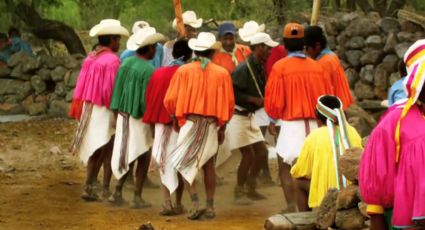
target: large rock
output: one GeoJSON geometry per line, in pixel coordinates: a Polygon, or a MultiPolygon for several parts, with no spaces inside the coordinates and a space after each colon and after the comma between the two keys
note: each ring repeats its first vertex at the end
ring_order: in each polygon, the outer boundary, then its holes
{"type": "Polygon", "coordinates": [[[349,68],[345,70],[345,73],[347,77],[350,87],[350,88],[354,88],[355,83],[358,81],[359,77],[359,75],[357,71],[353,68],[349,68]]]}
{"type": "Polygon", "coordinates": [[[69,91],[68,91],[65,98],[66,102],[71,102],[73,98],[74,89],[73,89],[69,91]]]}
{"type": "Polygon", "coordinates": [[[27,53],[23,52],[18,52],[12,55],[11,55],[8,61],[8,66],[12,68],[13,68],[18,65],[24,63],[30,58],[27,53]]]}
{"type": "Polygon", "coordinates": [[[369,36],[366,40],[366,45],[370,48],[378,49],[382,49],[384,45],[382,40],[380,36],[378,35],[373,35],[369,36]]]}
{"type": "Polygon", "coordinates": [[[384,52],[381,50],[370,50],[364,54],[361,58],[360,60],[362,65],[366,65],[371,64],[375,65],[381,62],[384,55],[384,52]]]}
{"type": "Polygon", "coordinates": [[[51,72],[50,70],[46,68],[43,68],[41,69],[37,72],[38,77],[39,75],[40,77],[43,81],[45,81],[50,80],[51,78],[51,72]]]}
{"type": "Polygon", "coordinates": [[[328,46],[331,50],[336,50],[337,46],[337,41],[335,36],[330,36],[327,38],[328,46]]]}
{"type": "Polygon", "coordinates": [[[335,221],[337,209],[336,208],[336,202],[338,195],[338,190],[336,189],[330,189],[324,197],[320,206],[318,209],[317,214],[316,227],[319,229],[327,229],[333,225],[335,221]]]}
{"type": "Polygon", "coordinates": [[[56,67],[53,71],[51,71],[50,75],[51,73],[51,79],[56,82],[63,81],[64,79],[64,77],[67,71],[67,69],[61,66],[56,67]]]}
{"type": "Polygon", "coordinates": [[[356,37],[353,37],[347,42],[345,47],[348,49],[363,49],[365,46],[366,45],[365,40],[363,37],[359,36],[354,36],[356,37]]]}
{"type": "Polygon", "coordinates": [[[33,73],[40,68],[41,64],[40,58],[30,57],[28,60],[23,63],[22,64],[22,71],[25,73],[33,73]]]}
{"type": "Polygon", "coordinates": [[[336,225],[339,229],[349,230],[362,229],[365,227],[365,222],[366,218],[361,214],[358,208],[352,208],[354,209],[342,210],[337,212],[335,221],[336,225]]]}
{"type": "Polygon", "coordinates": [[[363,151],[361,148],[349,148],[345,153],[339,160],[339,169],[344,176],[350,181],[354,183],[357,183],[358,179],[358,172],[361,158],[363,151]]]}
{"type": "Polygon", "coordinates": [[[401,42],[414,42],[415,40],[415,35],[412,33],[407,32],[403,31],[402,31],[397,34],[398,41],[399,40],[401,42]]]}
{"type": "Polygon", "coordinates": [[[64,83],[62,82],[58,82],[55,87],[55,94],[56,94],[61,97],[65,97],[67,93],[67,91],[64,83]]]}
{"type": "Polygon", "coordinates": [[[18,114],[22,114],[24,113],[24,109],[23,108],[20,104],[16,103],[10,104],[12,103],[3,103],[1,104],[0,105],[0,115],[9,115],[18,114]]]}
{"type": "Polygon", "coordinates": [[[365,137],[369,135],[374,127],[376,126],[376,121],[374,117],[368,113],[363,109],[357,105],[353,105],[349,107],[347,111],[346,111],[349,123],[357,130],[362,137],[365,137]]]}
{"type": "Polygon", "coordinates": [[[346,29],[347,33],[351,36],[359,36],[366,37],[372,35],[379,34],[380,32],[379,26],[371,20],[366,18],[359,18],[357,19],[352,21],[346,29]]]}
{"type": "Polygon", "coordinates": [[[386,41],[384,48],[384,52],[388,53],[395,52],[395,47],[398,43],[398,41],[396,33],[390,33],[387,38],[386,41]]]}
{"type": "Polygon", "coordinates": [[[64,57],[64,67],[66,67],[68,69],[78,69],[81,65],[81,60],[79,60],[75,57],[73,56],[66,56],[68,57],[64,57]]]}
{"type": "MultiPolygon", "coordinates": [[[[386,108],[382,106],[382,99],[380,100],[366,100],[368,99],[357,102],[358,106],[366,110],[383,110],[386,108]]],[[[375,94],[377,90],[375,87],[375,94]]],[[[385,94],[386,96],[386,91],[385,94]]]]}
{"type": "Polygon", "coordinates": [[[339,192],[338,197],[336,202],[337,208],[337,210],[348,209],[358,207],[358,203],[360,202],[360,198],[358,196],[358,187],[354,185],[349,185],[348,187],[343,189],[339,192]]]}
{"type": "Polygon", "coordinates": [[[48,114],[52,116],[67,117],[67,116],[69,112],[70,104],[69,104],[64,101],[60,100],[54,100],[50,103],[49,107],[48,114]]]}
{"type": "Polygon", "coordinates": [[[47,110],[47,104],[45,103],[34,103],[28,108],[28,112],[31,116],[35,116],[45,114],[47,110]]]}
{"type": "Polygon", "coordinates": [[[301,212],[297,213],[293,213],[281,215],[281,214],[274,215],[267,219],[264,225],[264,229],[267,230],[289,230],[294,229],[311,230],[315,230],[315,221],[317,217],[315,212],[301,212]]]}
{"type": "Polygon", "coordinates": [[[374,98],[375,94],[374,95],[373,87],[370,85],[361,81],[360,81],[355,84],[354,92],[357,98],[360,99],[370,99],[374,98]]]}
{"type": "Polygon", "coordinates": [[[383,64],[379,64],[376,68],[375,70],[374,77],[374,83],[375,87],[382,90],[386,90],[388,88],[389,76],[389,72],[388,72],[383,64]]]}
{"type": "Polygon", "coordinates": [[[29,107],[34,103],[34,97],[31,95],[29,96],[22,101],[21,104],[23,106],[24,110],[28,112],[29,111],[29,107]]]}
{"type": "Polygon", "coordinates": [[[43,92],[47,89],[47,85],[46,84],[42,79],[40,76],[36,75],[31,78],[31,84],[37,95],[43,92]]]}
{"type": "Polygon", "coordinates": [[[10,77],[17,79],[28,81],[26,80],[30,80],[31,76],[32,75],[24,73],[23,68],[23,64],[18,64],[20,65],[15,66],[10,74],[10,77]]]}
{"type": "Polygon", "coordinates": [[[45,56],[41,56],[41,60],[44,66],[50,69],[54,69],[58,66],[63,65],[63,61],[62,58],[58,58],[58,57],[43,55],[45,56]]]}
{"type": "Polygon", "coordinates": [[[346,58],[348,62],[351,66],[356,68],[356,67],[360,66],[361,62],[360,61],[361,56],[362,58],[363,52],[359,50],[349,50],[345,52],[346,56],[346,58]]]}
{"type": "Polygon", "coordinates": [[[0,78],[8,77],[10,75],[11,71],[7,66],[0,66],[0,78]]]}
{"type": "Polygon", "coordinates": [[[398,69],[399,58],[395,55],[394,54],[390,54],[386,56],[385,56],[382,62],[382,64],[385,70],[390,73],[397,71],[398,69]]]}
{"type": "Polygon", "coordinates": [[[396,45],[395,48],[394,48],[397,55],[400,59],[404,59],[403,58],[406,52],[411,45],[411,43],[408,43],[404,42],[406,43],[401,43],[396,45]]]}
{"type": "Polygon", "coordinates": [[[32,88],[30,82],[8,79],[0,79],[0,95],[7,95],[12,94],[19,95],[20,99],[21,100],[22,100],[31,94],[32,88]]]}
{"type": "Polygon", "coordinates": [[[401,30],[407,32],[413,33],[418,32],[424,32],[424,28],[420,25],[410,21],[409,21],[406,20],[401,23],[401,30]]]}
{"type": "Polygon", "coordinates": [[[383,32],[387,34],[387,33],[394,32],[398,32],[401,30],[401,26],[398,20],[394,18],[388,17],[384,17],[386,18],[383,18],[377,23],[383,31],[383,32]]]}
{"type": "Polygon", "coordinates": [[[65,76],[64,81],[65,85],[69,88],[74,88],[76,85],[79,74],[79,71],[77,70],[71,70],[73,71],[68,71],[65,76]]]}
{"type": "Polygon", "coordinates": [[[374,79],[375,70],[373,65],[366,65],[366,66],[362,68],[359,75],[361,80],[367,83],[371,83],[375,80],[374,79]]]}
{"type": "Polygon", "coordinates": [[[390,85],[392,85],[401,78],[401,76],[399,72],[395,72],[391,74],[389,80],[390,85]]]}

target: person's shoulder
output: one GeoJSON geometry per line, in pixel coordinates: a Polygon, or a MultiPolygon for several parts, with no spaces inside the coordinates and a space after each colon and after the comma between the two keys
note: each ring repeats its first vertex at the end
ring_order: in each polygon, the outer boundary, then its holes
{"type": "Polygon", "coordinates": [[[251,50],[248,46],[241,44],[236,44],[236,48],[243,51],[244,52],[249,52],[250,54],[251,50]]]}
{"type": "Polygon", "coordinates": [[[223,67],[212,62],[211,61],[208,65],[208,68],[213,71],[218,75],[226,75],[230,76],[229,72],[223,67]]]}
{"type": "Polygon", "coordinates": [[[308,136],[311,138],[316,138],[325,136],[328,137],[329,135],[329,131],[327,126],[324,126],[320,127],[316,129],[312,130],[308,136]]]}

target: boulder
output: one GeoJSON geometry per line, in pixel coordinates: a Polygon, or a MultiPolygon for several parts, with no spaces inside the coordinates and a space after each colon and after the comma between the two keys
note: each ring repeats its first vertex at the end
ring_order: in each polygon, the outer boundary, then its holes
{"type": "Polygon", "coordinates": [[[411,43],[407,43],[405,42],[403,43],[397,44],[394,49],[395,49],[395,51],[397,55],[400,59],[403,59],[404,55],[408,49],[411,45],[411,43]]]}
{"type": "Polygon", "coordinates": [[[73,98],[74,89],[73,89],[69,91],[68,91],[65,98],[66,102],[71,102],[73,98]]]}
{"type": "Polygon", "coordinates": [[[360,212],[364,217],[369,219],[370,217],[367,212],[367,204],[363,202],[359,202],[358,204],[358,208],[360,212]]]}
{"type": "Polygon", "coordinates": [[[379,35],[372,35],[368,37],[367,36],[366,43],[367,47],[377,49],[382,49],[384,45],[382,39],[379,35]]]}
{"type": "Polygon", "coordinates": [[[365,223],[366,219],[360,212],[358,208],[352,208],[354,209],[342,210],[338,211],[336,215],[336,221],[335,219],[336,226],[340,229],[349,230],[362,229],[365,227],[365,223]]]}
{"type": "Polygon", "coordinates": [[[335,36],[330,36],[327,38],[328,46],[331,50],[336,50],[337,46],[337,41],[335,36]]]}
{"type": "Polygon", "coordinates": [[[424,32],[424,28],[420,25],[413,22],[409,21],[406,20],[401,23],[401,30],[407,32],[413,33],[420,32],[424,32]]]}
{"type": "Polygon", "coordinates": [[[64,79],[64,77],[67,71],[67,69],[65,69],[65,68],[61,66],[57,66],[54,70],[51,71],[50,76],[51,74],[51,79],[56,82],[63,81],[64,79]]]}
{"type": "MultiPolygon", "coordinates": [[[[366,110],[375,110],[379,109],[381,110],[386,108],[381,105],[382,101],[383,100],[366,100],[368,99],[357,102],[358,106],[366,110]]],[[[375,91],[376,93],[376,88],[375,91]]]]}
{"type": "Polygon", "coordinates": [[[62,58],[58,58],[58,57],[43,55],[45,56],[41,56],[41,60],[43,65],[48,68],[50,69],[54,69],[58,66],[62,65],[63,63],[62,58]]]}
{"type": "Polygon", "coordinates": [[[31,85],[34,90],[35,90],[36,94],[39,94],[43,92],[47,89],[47,85],[46,84],[42,79],[40,76],[36,75],[31,78],[31,85]]]}
{"type": "Polygon", "coordinates": [[[362,56],[360,60],[362,65],[366,65],[371,64],[375,65],[381,62],[384,55],[384,52],[381,50],[369,50],[362,56]]]}
{"type": "Polygon", "coordinates": [[[0,78],[8,77],[10,75],[11,71],[7,66],[0,66],[0,78]]]}
{"type": "Polygon", "coordinates": [[[367,83],[371,83],[375,80],[374,79],[375,70],[373,65],[366,65],[366,66],[362,68],[359,75],[361,80],[367,83]]]}
{"type": "Polygon", "coordinates": [[[15,66],[10,74],[10,77],[17,79],[28,81],[26,80],[30,80],[31,76],[31,75],[24,73],[23,68],[23,64],[18,64],[20,65],[15,66]]]}
{"type": "Polygon", "coordinates": [[[5,79],[0,79],[0,95],[5,95],[14,94],[19,95],[20,99],[21,100],[22,100],[31,94],[32,88],[30,82],[20,81],[21,80],[5,79]]]}
{"type": "Polygon", "coordinates": [[[349,50],[345,52],[346,56],[346,58],[348,62],[351,66],[356,68],[356,67],[360,66],[361,62],[360,63],[360,59],[363,55],[363,52],[359,50],[349,50]]]}
{"type": "Polygon", "coordinates": [[[415,34],[403,31],[402,31],[398,33],[397,32],[397,37],[400,42],[414,42],[415,40],[415,34]]]}
{"type": "Polygon", "coordinates": [[[390,54],[386,56],[385,56],[382,62],[382,64],[385,70],[390,73],[394,72],[398,70],[398,64],[400,59],[396,56],[398,55],[390,54]]]}
{"type": "Polygon", "coordinates": [[[355,84],[354,93],[358,99],[370,99],[374,98],[375,94],[374,93],[373,88],[371,85],[364,83],[361,81],[360,81],[355,84]]]}
{"type": "Polygon", "coordinates": [[[70,104],[62,100],[54,100],[50,103],[49,107],[48,114],[52,116],[64,117],[68,117],[67,116],[69,112],[70,104]]]}
{"type": "Polygon", "coordinates": [[[28,73],[32,74],[33,73],[40,68],[41,64],[40,58],[30,57],[23,63],[22,64],[22,70],[24,73],[28,73]]]}
{"type": "Polygon", "coordinates": [[[371,35],[378,34],[380,33],[380,29],[378,25],[371,20],[367,18],[362,17],[352,21],[346,29],[347,33],[351,36],[359,36],[366,37],[371,35]]]}
{"type": "Polygon", "coordinates": [[[47,110],[47,103],[33,103],[33,104],[29,106],[28,111],[29,115],[34,116],[45,114],[47,110]]]}
{"type": "Polygon", "coordinates": [[[339,162],[339,169],[344,176],[350,181],[354,183],[357,183],[358,179],[358,172],[361,158],[363,151],[363,149],[359,148],[351,148],[347,150],[346,149],[345,155],[341,156],[338,162],[339,162]]]}
{"type": "Polygon", "coordinates": [[[400,79],[401,79],[400,73],[399,72],[395,72],[391,74],[389,78],[389,82],[391,86],[392,85],[397,81],[400,79]]]}
{"type": "Polygon", "coordinates": [[[40,76],[40,78],[44,81],[50,80],[51,78],[51,73],[50,73],[51,71],[50,70],[46,68],[44,68],[40,69],[37,73],[38,76],[40,76]]]}
{"type": "Polygon", "coordinates": [[[359,75],[357,71],[353,68],[349,68],[345,70],[345,73],[347,77],[350,87],[350,88],[354,88],[355,83],[358,81],[359,77],[359,75]]]}
{"type": "Polygon", "coordinates": [[[348,49],[363,49],[365,46],[366,45],[365,40],[363,37],[359,36],[355,36],[348,40],[348,41],[345,46],[348,49]]]}
{"type": "Polygon", "coordinates": [[[29,96],[22,101],[21,104],[26,112],[30,111],[29,110],[29,108],[34,102],[34,97],[31,95],[29,96]]]}
{"type": "Polygon", "coordinates": [[[291,213],[282,215],[280,214],[274,215],[267,219],[264,225],[264,229],[267,230],[287,230],[296,229],[311,230],[315,230],[315,221],[317,217],[315,212],[301,212],[297,213],[291,213]]]}
{"type": "Polygon", "coordinates": [[[24,109],[23,108],[20,104],[16,103],[1,103],[0,106],[0,115],[7,115],[22,114],[24,113],[24,109]]]}
{"type": "Polygon", "coordinates": [[[68,71],[65,75],[64,81],[65,85],[69,88],[74,88],[76,85],[79,74],[79,71],[77,70],[71,70],[73,71],[68,71]]]}
{"type": "Polygon", "coordinates": [[[396,33],[390,33],[387,38],[386,41],[384,48],[384,52],[388,53],[395,52],[395,47],[398,43],[398,41],[396,33]]]}
{"type": "Polygon", "coordinates": [[[38,103],[45,103],[47,104],[49,100],[49,96],[47,95],[38,95],[37,97],[36,95],[35,102],[38,103]]]}
{"type": "Polygon", "coordinates": [[[78,69],[81,65],[81,60],[79,60],[75,57],[71,56],[66,56],[68,57],[64,57],[64,67],[68,69],[78,69]]]}
{"type": "Polygon", "coordinates": [[[58,82],[55,87],[55,92],[54,90],[55,94],[56,94],[61,97],[65,97],[67,93],[67,91],[64,83],[62,82],[58,82]]]}
{"type": "Polygon", "coordinates": [[[386,90],[388,88],[389,76],[389,72],[388,72],[383,64],[379,64],[375,69],[374,76],[374,83],[375,87],[382,90],[386,90]]]}
{"type": "Polygon", "coordinates": [[[30,58],[27,53],[23,52],[18,52],[14,54],[10,56],[10,57],[7,64],[8,64],[9,67],[13,68],[20,64],[24,63],[30,58]]]}
{"type": "Polygon", "coordinates": [[[336,202],[338,195],[338,190],[336,189],[330,189],[327,193],[323,199],[321,204],[317,211],[317,215],[316,226],[319,229],[327,229],[333,225],[334,224],[337,210],[336,207],[336,202]]]}
{"type": "Polygon", "coordinates": [[[357,105],[353,104],[355,105],[350,106],[346,111],[348,119],[348,121],[359,133],[362,137],[365,137],[369,135],[374,127],[376,126],[376,121],[374,117],[368,113],[363,109],[357,105]]]}
{"type": "Polygon", "coordinates": [[[396,33],[400,31],[401,30],[401,26],[398,20],[394,18],[390,17],[386,17],[384,18],[383,18],[377,23],[384,33],[388,34],[388,33],[392,32],[396,32],[396,33]]]}
{"type": "Polygon", "coordinates": [[[340,210],[353,208],[357,208],[360,201],[360,199],[358,196],[358,187],[355,185],[350,185],[343,189],[339,192],[338,197],[336,202],[337,210],[340,210]]]}

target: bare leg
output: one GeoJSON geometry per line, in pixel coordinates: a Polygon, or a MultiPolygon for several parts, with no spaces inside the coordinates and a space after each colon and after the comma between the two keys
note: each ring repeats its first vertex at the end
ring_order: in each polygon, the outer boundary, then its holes
{"type": "MultiPolygon", "coordinates": [[[[131,172],[129,171],[121,177],[118,181],[115,187],[115,191],[113,195],[111,195],[109,199],[108,199],[110,203],[112,203],[115,205],[122,205],[124,201],[122,195],[122,191],[125,183],[127,179],[131,172]]],[[[134,161],[131,165],[130,163],[130,168],[134,165],[134,161]]]]}
{"type": "Polygon", "coordinates": [[[162,210],[160,213],[160,215],[165,216],[171,216],[175,214],[173,209],[170,192],[166,186],[162,184],[161,186],[162,194],[163,192],[164,203],[162,206],[162,210]]]}
{"type": "Polygon", "coordinates": [[[109,188],[110,190],[110,183],[112,175],[111,161],[112,157],[113,148],[114,140],[114,135],[109,142],[105,147],[103,150],[103,168],[104,172],[103,183],[103,192],[102,196],[107,199],[110,195],[109,188]]]}
{"type": "Polygon", "coordinates": [[[84,191],[81,197],[83,199],[87,201],[95,201],[99,198],[98,197],[94,190],[94,183],[96,179],[97,174],[100,169],[101,164],[99,164],[99,162],[102,156],[102,151],[103,147],[97,149],[93,155],[89,158],[87,166],[86,178],[85,187],[84,191]]]}
{"type": "Polygon", "coordinates": [[[151,152],[149,151],[149,152],[145,153],[138,158],[137,161],[136,178],[135,185],[134,198],[133,203],[131,206],[134,208],[144,208],[151,207],[151,204],[147,202],[142,199],[143,185],[147,177],[151,156],[151,152]]]}
{"type": "Polygon", "coordinates": [[[196,181],[193,182],[192,185],[188,182],[185,180],[184,179],[185,186],[186,186],[190,196],[191,202],[191,209],[187,218],[191,220],[195,220],[199,219],[203,212],[203,211],[199,209],[199,198],[197,192],[196,185],[196,181]]]}
{"type": "Polygon", "coordinates": [[[242,187],[246,184],[249,172],[254,160],[254,155],[253,150],[251,145],[247,146],[245,146],[238,149],[241,151],[242,157],[240,164],[238,168],[237,177],[237,186],[242,187]]]}
{"type": "Polygon", "coordinates": [[[248,189],[248,197],[254,200],[259,200],[266,199],[266,197],[260,194],[256,191],[256,180],[260,171],[262,164],[267,158],[268,151],[265,142],[257,142],[252,145],[253,152],[254,156],[254,158],[252,162],[249,174],[249,177],[247,181],[248,189]]]}
{"type": "Polygon", "coordinates": [[[294,189],[294,185],[293,180],[290,173],[291,166],[283,162],[283,159],[279,156],[278,155],[279,176],[281,183],[282,188],[287,202],[287,209],[282,212],[295,212],[296,210],[295,198],[294,189]]]}
{"type": "Polygon", "coordinates": [[[177,209],[181,208],[182,210],[181,210],[183,213],[182,199],[183,194],[185,185],[183,177],[179,174],[178,175],[179,184],[176,190],[176,195],[175,208],[177,209]]]}
{"type": "Polygon", "coordinates": [[[295,185],[295,191],[298,209],[300,212],[309,211],[311,210],[308,205],[308,200],[310,185],[310,180],[305,178],[294,179],[295,185]]]}
{"type": "Polygon", "coordinates": [[[216,177],[214,160],[213,158],[206,162],[207,163],[203,166],[204,176],[204,181],[206,193],[207,202],[207,206],[205,216],[206,218],[210,219],[215,217],[214,206],[214,198],[216,186],[216,177]]]}

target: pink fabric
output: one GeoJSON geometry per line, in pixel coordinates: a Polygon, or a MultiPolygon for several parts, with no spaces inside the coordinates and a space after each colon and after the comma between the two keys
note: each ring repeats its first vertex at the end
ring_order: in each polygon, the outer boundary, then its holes
{"type": "Polygon", "coordinates": [[[84,60],[78,79],[74,94],[74,100],[80,100],[92,103],[99,106],[104,106],[109,108],[114,84],[114,80],[120,65],[120,60],[111,50],[105,50],[99,53],[92,53],[84,60]]]}
{"type": "Polygon", "coordinates": [[[278,61],[287,56],[287,52],[283,45],[279,45],[273,48],[272,47],[271,53],[267,60],[265,64],[266,75],[267,79],[268,77],[271,72],[273,65],[278,61]]]}
{"type": "Polygon", "coordinates": [[[414,225],[413,219],[425,219],[425,119],[417,106],[413,106],[402,122],[400,135],[401,139],[400,163],[395,164],[395,151],[396,147],[394,137],[397,123],[401,115],[402,109],[400,106],[395,106],[385,115],[373,132],[370,137],[362,158],[359,175],[360,190],[363,198],[366,203],[372,205],[379,205],[385,208],[394,208],[392,224],[397,227],[408,227],[414,225]]]}

